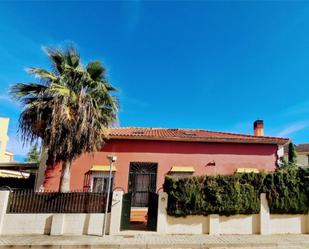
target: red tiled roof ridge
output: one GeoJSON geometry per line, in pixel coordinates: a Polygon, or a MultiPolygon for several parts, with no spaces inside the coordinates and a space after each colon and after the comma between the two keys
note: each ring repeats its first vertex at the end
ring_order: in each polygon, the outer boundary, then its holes
{"type": "MultiPolygon", "coordinates": [[[[245,137],[252,138],[260,138],[271,139],[288,140],[288,138],[279,137],[269,136],[257,136],[249,134],[245,134],[229,132],[215,131],[208,130],[204,129],[182,128],[171,128],[151,127],[142,127],[129,126],[125,127],[112,127],[109,129],[116,129],[121,130],[128,129],[132,129],[132,132],[134,129],[138,129],[143,130],[141,129],[148,130],[158,130],[177,131],[183,131],[202,132],[206,132],[219,134],[226,135],[232,135],[245,137]]],[[[129,136],[132,135],[131,133],[129,136]]]]}

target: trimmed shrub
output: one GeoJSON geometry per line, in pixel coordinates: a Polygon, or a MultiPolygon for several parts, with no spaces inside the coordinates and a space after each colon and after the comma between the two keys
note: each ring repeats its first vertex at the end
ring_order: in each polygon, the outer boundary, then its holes
{"type": "Polygon", "coordinates": [[[263,179],[264,174],[255,174],[236,174],[232,176],[200,176],[178,179],[174,177],[166,176],[164,186],[164,191],[168,193],[169,197],[168,202],[168,214],[175,216],[198,215],[219,214],[223,215],[259,213],[260,207],[259,203],[260,183],[263,179]]]}
{"type": "Polygon", "coordinates": [[[309,169],[297,168],[293,167],[270,173],[238,173],[228,176],[216,175],[218,176],[196,176],[178,179],[170,176],[166,176],[164,186],[164,191],[168,193],[168,206],[167,210],[168,214],[174,216],[201,215],[218,214],[227,216],[237,214],[256,214],[260,212],[260,193],[266,193],[271,213],[278,214],[284,213],[287,214],[300,214],[309,212],[309,169]]]}
{"type": "Polygon", "coordinates": [[[267,194],[267,198],[270,210],[271,213],[280,214],[300,214],[309,212],[309,201],[308,197],[309,191],[309,170],[301,168],[290,168],[286,170],[281,170],[271,174],[268,174],[265,179],[263,191],[267,194]]]}

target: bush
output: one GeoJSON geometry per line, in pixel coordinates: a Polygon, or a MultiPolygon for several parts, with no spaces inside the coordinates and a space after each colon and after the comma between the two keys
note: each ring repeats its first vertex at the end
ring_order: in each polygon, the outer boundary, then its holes
{"type": "Polygon", "coordinates": [[[225,215],[259,213],[260,208],[259,201],[259,196],[260,190],[259,188],[260,184],[255,184],[261,182],[264,174],[251,174],[236,174],[232,176],[201,176],[178,179],[173,177],[167,176],[164,185],[164,191],[168,193],[169,197],[168,202],[168,214],[175,216],[198,215],[218,214],[225,215]]]}
{"type": "Polygon", "coordinates": [[[167,211],[169,215],[176,216],[218,214],[222,215],[247,214],[256,214],[260,212],[260,193],[266,193],[271,213],[278,214],[284,213],[287,214],[296,214],[307,213],[309,210],[309,169],[295,168],[288,168],[283,170],[279,170],[268,174],[264,173],[254,174],[256,173],[238,173],[228,176],[196,176],[179,179],[170,176],[166,176],[163,190],[169,194],[167,211]]]}
{"type": "Polygon", "coordinates": [[[284,213],[289,214],[300,214],[309,212],[309,202],[308,198],[309,190],[309,170],[301,168],[288,168],[290,169],[283,170],[267,175],[264,184],[264,192],[266,193],[269,207],[271,213],[282,214],[284,213]]]}

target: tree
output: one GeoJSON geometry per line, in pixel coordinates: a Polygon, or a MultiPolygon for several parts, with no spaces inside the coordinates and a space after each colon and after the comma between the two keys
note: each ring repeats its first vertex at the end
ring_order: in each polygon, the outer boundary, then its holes
{"type": "Polygon", "coordinates": [[[24,160],[27,162],[36,162],[36,163],[40,161],[40,151],[39,151],[37,143],[34,144],[36,145],[33,145],[27,155],[27,158],[24,160]]]}
{"type": "Polygon", "coordinates": [[[291,142],[290,144],[289,142],[288,155],[288,161],[289,165],[293,165],[295,166],[297,162],[297,153],[295,147],[295,145],[291,142]]]}
{"type": "Polygon", "coordinates": [[[63,50],[50,48],[44,49],[52,63],[52,70],[49,71],[41,68],[29,68],[28,72],[38,78],[40,82],[32,83],[17,83],[11,87],[11,95],[16,99],[21,102],[24,107],[19,119],[19,128],[22,140],[26,143],[33,142],[40,138],[47,153],[47,165],[53,165],[60,162],[62,163],[62,170],[59,189],[62,193],[70,191],[70,173],[72,161],[80,155],[84,153],[91,153],[101,149],[107,136],[107,129],[116,121],[117,117],[118,103],[117,98],[112,94],[117,90],[106,80],[106,71],[99,60],[88,63],[86,67],[81,64],[79,54],[75,48],[70,47],[63,50]]]}

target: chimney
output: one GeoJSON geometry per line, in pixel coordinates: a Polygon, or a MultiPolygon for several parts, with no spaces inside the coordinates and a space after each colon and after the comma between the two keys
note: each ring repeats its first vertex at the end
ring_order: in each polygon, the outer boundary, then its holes
{"type": "Polygon", "coordinates": [[[257,136],[264,136],[264,121],[262,120],[256,120],[254,123],[254,135],[257,136]]]}

